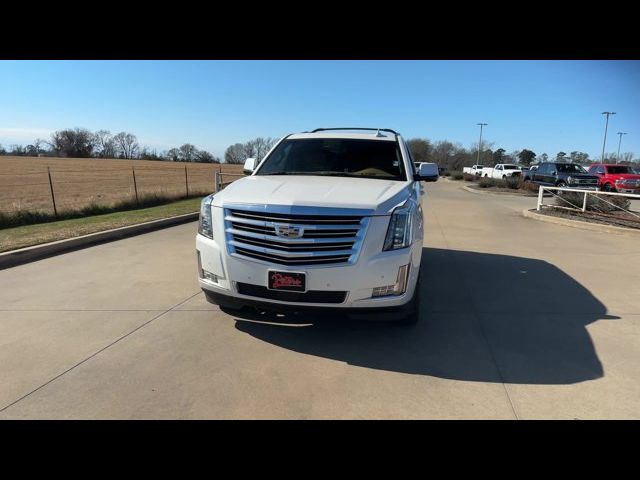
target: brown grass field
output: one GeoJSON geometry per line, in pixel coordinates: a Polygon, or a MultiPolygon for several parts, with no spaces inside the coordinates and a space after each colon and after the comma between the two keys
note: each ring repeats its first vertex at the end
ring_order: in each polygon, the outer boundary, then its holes
{"type": "MultiPolygon", "coordinates": [[[[138,195],[158,194],[173,197],[184,197],[186,193],[185,168],[186,166],[189,195],[205,195],[214,191],[214,174],[217,170],[223,173],[242,173],[242,165],[185,163],[139,160],[55,158],[51,157],[24,157],[0,156],[0,212],[11,214],[20,210],[53,212],[52,201],[47,170],[49,166],[58,212],[74,210],[93,204],[110,205],[122,200],[135,199],[133,172],[134,168],[138,195]]],[[[223,182],[232,181],[238,177],[223,176],[223,182]]]]}

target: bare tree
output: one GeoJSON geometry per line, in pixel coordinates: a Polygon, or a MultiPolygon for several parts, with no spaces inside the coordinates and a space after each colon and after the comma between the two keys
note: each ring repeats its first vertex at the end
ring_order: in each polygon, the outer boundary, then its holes
{"type": "Polygon", "coordinates": [[[116,155],[116,145],[114,139],[110,131],[104,130],[98,130],[94,135],[96,146],[99,149],[98,156],[102,158],[114,158],[116,155]]]}
{"type": "Polygon", "coordinates": [[[163,154],[163,157],[170,161],[176,162],[179,161],[180,154],[180,150],[177,148],[172,148],[163,154]]]}
{"type": "Polygon", "coordinates": [[[433,147],[430,141],[426,139],[419,138],[409,139],[407,143],[411,151],[411,155],[414,162],[425,162],[429,161],[432,153],[433,147]]]}
{"type": "Polygon", "coordinates": [[[225,152],[225,162],[231,164],[242,164],[246,158],[249,158],[246,154],[245,145],[237,143],[228,147],[225,152]]]}
{"type": "Polygon", "coordinates": [[[220,158],[216,157],[209,152],[204,150],[201,150],[197,151],[195,160],[196,162],[205,163],[220,163],[220,158]]]}
{"type": "Polygon", "coordinates": [[[51,140],[50,144],[55,153],[61,156],[83,158],[90,157],[95,147],[95,137],[89,130],[82,128],[60,130],[51,134],[51,140]]]}
{"type": "Polygon", "coordinates": [[[121,158],[132,159],[137,155],[139,147],[136,136],[130,133],[121,132],[116,135],[113,138],[117,150],[121,158]]]}
{"type": "Polygon", "coordinates": [[[268,137],[266,138],[258,137],[253,141],[253,145],[255,149],[254,154],[258,161],[262,160],[275,144],[277,141],[277,139],[268,137]]]}
{"type": "Polygon", "coordinates": [[[47,144],[48,143],[44,140],[40,138],[36,138],[33,143],[36,155],[37,156],[44,152],[44,150],[43,146],[47,144]]]}
{"type": "Polygon", "coordinates": [[[198,150],[193,144],[187,144],[182,145],[179,149],[179,159],[182,161],[191,162],[195,161],[198,150]]]}

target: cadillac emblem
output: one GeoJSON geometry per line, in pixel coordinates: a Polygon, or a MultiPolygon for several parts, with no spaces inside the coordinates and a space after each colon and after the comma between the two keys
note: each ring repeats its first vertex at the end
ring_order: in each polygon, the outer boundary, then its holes
{"type": "Polygon", "coordinates": [[[293,225],[285,224],[275,224],[275,232],[278,237],[289,238],[302,238],[304,231],[302,227],[293,225]]]}

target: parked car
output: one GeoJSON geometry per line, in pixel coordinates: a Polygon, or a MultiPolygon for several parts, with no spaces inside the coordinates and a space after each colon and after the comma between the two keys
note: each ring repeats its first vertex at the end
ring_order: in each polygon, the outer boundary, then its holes
{"type": "Polygon", "coordinates": [[[473,175],[481,175],[481,173],[483,169],[483,165],[474,165],[470,167],[464,167],[463,169],[463,173],[465,173],[473,175]]]}
{"type": "Polygon", "coordinates": [[[640,174],[635,173],[632,168],[626,165],[608,164],[594,164],[589,167],[589,173],[597,176],[599,180],[599,186],[604,191],[640,194],[640,174]]]}
{"type": "Polygon", "coordinates": [[[545,162],[540,164],[536,170],[528,172],[526,180],[540,185],[549,186],[589,189],[598,190],[598,177],[589,173],[579,164],[556,162],[545,162]]]}
{"type": "Polygon", "coordinates": [[[246,160],[245,169],[250,175],[233,182],[223,190],[202,200],[196,245],[200,286],[209,302],[231,309],[249,307],[282,312],[312,309],[351,314],[383,314],[384,318],[410,323],[418,319],[420,291],[418,287],[423,245],[422,181],[430,182],[438,179],[437,164],[422,162],[416,174],[408,145],[399,133],[388,129],[317,129],[310,132],[288,135],[280,140],[259,164],[252,157],[246,160]]]}
{"type": "Polygon", "coordinates": [[[482,172],[482,176],[485,177],[499,179],[505,179],[508,177],[516,176],[520,176],[522,172],[519,166],[514,164],[498,164],[493,167],[487,167],[483,168],[482,172]]]}

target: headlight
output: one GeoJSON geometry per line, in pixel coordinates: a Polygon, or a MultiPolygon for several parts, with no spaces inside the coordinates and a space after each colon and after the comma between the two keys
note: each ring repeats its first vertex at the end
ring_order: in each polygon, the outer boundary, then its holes
{"type": "Polygon", "coordinates": [[[570,176],[568,176],[567,179],[567,183],[571,183],[573,182],[573,178],[570,176]]]}
{"type": "Polygon", "coordinates": [[[411,201],[407,201],[406,203],[396,208],[393,212],[391,216],[386,237],[384,242],[383,251],[393,250],[407,247],[412,243],[413,225],[413,210],[411,201]]]}
{"type": "Polygon", "coordinates": [[[203,235],[209,238],[213,239],[212,215],[211,210],[211,204],[213,199],[213,195],[211,195],[206,197],[202,200],[201,205],[199,217],[199,221],[198,232],[203,235]]]}

